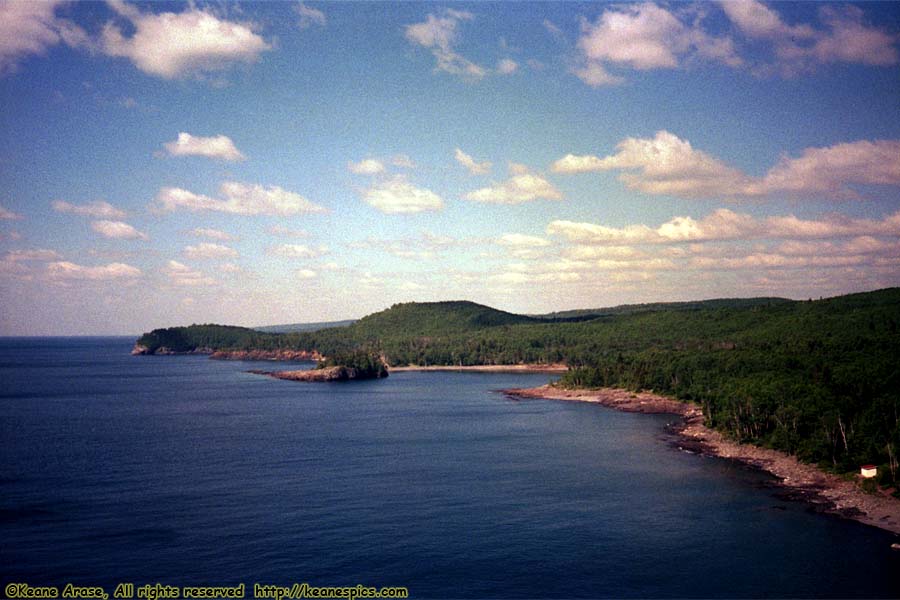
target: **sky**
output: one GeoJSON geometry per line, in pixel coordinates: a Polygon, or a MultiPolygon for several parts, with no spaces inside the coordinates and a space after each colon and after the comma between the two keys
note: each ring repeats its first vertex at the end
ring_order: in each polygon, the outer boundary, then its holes
{"type": "Polygon", "coordinates": [[[753,0],[717,3],[435,2],[25,2],[2,0],[0,4],[0,335],[132,335],[158,327],[214,322],[249,326],[357,318],[399,302],[467,299],[521,314],[633,303],[752,296],[818,298],[900,285],[900,3],[764,3],[753,0]]]}

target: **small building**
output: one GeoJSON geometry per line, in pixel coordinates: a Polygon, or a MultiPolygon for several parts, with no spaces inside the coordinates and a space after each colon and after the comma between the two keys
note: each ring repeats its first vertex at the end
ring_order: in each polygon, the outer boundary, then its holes
{"type": "Polygon", "coordinates": [[[863,465],[860,469],[860,473],[863,478],[872,478],[877,476],[877,467],[874,465],[863,465]]]}

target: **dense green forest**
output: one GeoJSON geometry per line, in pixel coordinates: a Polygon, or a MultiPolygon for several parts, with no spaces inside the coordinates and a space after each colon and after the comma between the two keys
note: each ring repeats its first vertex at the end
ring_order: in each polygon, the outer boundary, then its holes
{"type": "Polygon", "coordinates": [[[266,333],[244,328],[204,325],[156,330],[137,340],[152,351],[163,346],[177,352],[199,349],[313,349],[327,356],[360,353],[380,356],[390,365],[461,365],[565,362],[570,368],[560,385],[590,387],[610,386],[650,390],[701,403],[707,422],[735,438],[783,450],[840,472],[857,470],[860,463],[878,463],[881,484],[896,482],[900,427],[900,289],[896,288],[814,301],[790,301],[774,298],[723,300],[624,307],[533,316],[516,315],[469,302],[416,303],[400,304],[344,327],[280,334],[266,333]]]}

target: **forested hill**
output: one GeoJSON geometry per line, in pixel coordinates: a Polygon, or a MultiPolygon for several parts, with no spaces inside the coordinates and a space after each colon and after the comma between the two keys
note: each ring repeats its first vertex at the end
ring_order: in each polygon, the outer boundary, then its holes
{"type": "Polygon", "coordinates": [[[891,481],[897,472],[897,454],[900,449],[900,287],[813,301],[765,299],[706,302],[694,306],[631,311],[572,321],[563,313],[555,320],[511,314],[468,302],[399,304],[346,326],[310,332],[272,334],[244,328],[204,325],[156,330],[137,340],[151,352],[163,347],[181,352],[203,349],[314,350],[326,356],[361,351],[382,356],[389,365],[460,365],[564,362],[571,368],[562,378],[562,385],[591,387],[610,386],[652,390],[701,403],[708,423],[743,441],[752,441],[796,454],[805,460],[824,463],[837,470],[853,471],[866,461],[878,464],[883,477],[891,481]]]}
{"type": "Polygon", "coordinates": [[[678,302],[669,302],[634,304],[621,305],[610,307],[591,309],[581,309],[553,312],[540,315],[533,315],[538,318],[548,320],[583,320],[602,316],[631,314],[643,312],[654,312],[671,310],[676,311],[685,311],[720,308],[748,308],[756,306],[768,306],[780,303],[791,303],[791,300],[777,297],[757,297],[753,298],[731,298],[678,302]]]}

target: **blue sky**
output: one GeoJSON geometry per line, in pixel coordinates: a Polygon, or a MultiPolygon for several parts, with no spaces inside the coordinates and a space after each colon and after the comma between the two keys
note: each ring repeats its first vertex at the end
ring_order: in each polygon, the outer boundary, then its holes
{"type": "Polygon", "coordinates": [[[4,2],[0,15],[0,335],[137,333],[155,327],[204,321],[250,325],[355,318],[401,301],[469,299],[516,312],[539,312],[640,302],[738,296],[817,297],[900,285],[900,5],[893,3],[337,3],[115,3],[4,2]]]}

